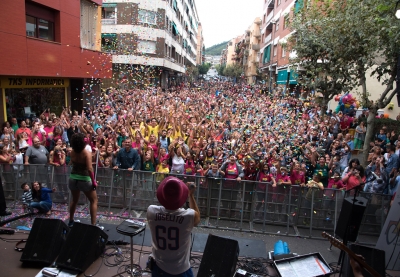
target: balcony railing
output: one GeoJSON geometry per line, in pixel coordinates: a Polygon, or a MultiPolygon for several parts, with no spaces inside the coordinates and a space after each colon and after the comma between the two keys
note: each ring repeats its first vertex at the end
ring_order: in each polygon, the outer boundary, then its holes
{"type": "Polygon", "coordinates": [[[272,18],[274,15],[274,11],[272,10],[268,15],[266,18],[266,23],[269,23],[272,19],[272,18]]]}
{"type": "Polygon", "coordinates": [[[265,37],[264,42],[265,44],[271,41],[272,39],[272,33],[269,34],[269,35],[265,37]]]}
{"type": "Polygon", "coordinates": [[[267,7],[273,7],[274,5],[275,0],[268,0],[267,5],[267,7]]]}
{"type": "Polygon", "coordinates": [[[260,45],[258,44],[252,44],[252,50],[257,51],[261,50],[260,49],[260,45]]]}
{"type": "Polygon", "coordinates": [[[260,29],[257,28],[253,33],[253,36],[257,38],[260,38],[261,37],[261,33],[260,29]]]}
{"type": "Polygon", "coordinates": [[[106,19],[102,19],[101,22],[103,25],[116,25],[117,23],[117,19],[115,18],[110,18],[106,19]]]}

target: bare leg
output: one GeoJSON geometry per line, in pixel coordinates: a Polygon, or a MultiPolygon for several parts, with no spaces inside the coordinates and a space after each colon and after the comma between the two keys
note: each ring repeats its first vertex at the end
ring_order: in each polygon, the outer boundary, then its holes
{"type": "Polygon", "coordinates": [[[92,191],[85,191],[84,193],[89,200],[90,202],[90,210],[91,220],[91,224],[94,225],[96,224],[97,208],[98,199],[97,198],[97,194],[95,190],[90,190],[92,191]]]}
{"type": "Polygon", "coordinates": [[[74,219],[74,215],[78,201],[79,201],[80,191],[78,190],[71,190],[72,198],[72,200],[70,204],[70,221],[73,221],[74,219]]]}

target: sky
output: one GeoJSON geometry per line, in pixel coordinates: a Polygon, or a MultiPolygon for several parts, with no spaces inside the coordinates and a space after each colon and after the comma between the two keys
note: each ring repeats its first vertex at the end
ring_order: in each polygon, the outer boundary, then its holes
{"type": "Polygon", "coordinates": [[[244,33],[246,29],[250,26],[256,17],[260,17],[261,18],[264,0],[195,0],[196,5],[200,21],[203,27],[203,33],[205,46],[207,48],[219,43],[230,40],[235,37],[244,33]]]}

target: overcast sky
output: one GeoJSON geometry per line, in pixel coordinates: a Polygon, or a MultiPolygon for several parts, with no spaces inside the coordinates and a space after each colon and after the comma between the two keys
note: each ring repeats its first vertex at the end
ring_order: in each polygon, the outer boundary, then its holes
{"type": "Polygon", "coordinates": [[[261,19],[263,4],[264,0],[197,0],[195,1],[200,21],[203,27],[203,33],[206,48],[233,38],[244,33],[246,29],[250,26],[256,17],[260,17],[261,19]]]}

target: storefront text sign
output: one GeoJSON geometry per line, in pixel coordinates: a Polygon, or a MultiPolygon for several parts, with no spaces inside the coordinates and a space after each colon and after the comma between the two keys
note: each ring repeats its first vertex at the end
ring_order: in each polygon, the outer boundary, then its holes
{"type": "Polygon", "coordinates": [[[3,88],[44,88],[59,87],[57,88],[64,87],[69,87],[69,79],[63,78],[41,77],[25,77],[11,76],[9,77],[1,77],[0,82],[1,80],[0,87],[3,88]]]}

